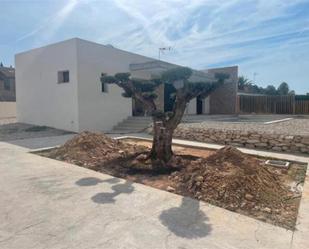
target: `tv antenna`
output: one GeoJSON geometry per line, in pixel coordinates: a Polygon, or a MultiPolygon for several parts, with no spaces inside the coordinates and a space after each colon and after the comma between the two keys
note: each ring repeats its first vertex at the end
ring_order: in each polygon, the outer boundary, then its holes
{"type": "Polygon", "coordinates": [[[254,84],[256,80],[256,76],[259,74],[256,72],[255,72],[253,74],[253,80],[254,84]]]}
{"type": "Polygon", "coordinates": [[[160,61],[161,53],[164,53],[164,51],[169,51],[173,48],[171,47],[160,47],[158,50],[158,57],[160,61]]]}

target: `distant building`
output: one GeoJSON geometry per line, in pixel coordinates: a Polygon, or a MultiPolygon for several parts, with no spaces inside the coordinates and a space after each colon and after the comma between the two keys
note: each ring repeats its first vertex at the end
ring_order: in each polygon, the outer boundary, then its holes
{"type": "Polygon", "coordinates": [[[4,67],[1,62],[0,69],[0,101],[16,101],[15,84],[15,69],[11,67],[4,67]]]}

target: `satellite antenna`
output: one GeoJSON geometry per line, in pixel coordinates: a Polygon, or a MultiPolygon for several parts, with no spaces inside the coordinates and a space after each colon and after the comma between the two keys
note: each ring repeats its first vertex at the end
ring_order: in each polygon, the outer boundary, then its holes
{"type": "Polygon", "coordinates": [[[173,48],[171,47],[160,47],[158,50],[159,54],[158,52],[158,58],[160,61],[161,53],[163,53],[165,51],[169,51],[173,48]]]}

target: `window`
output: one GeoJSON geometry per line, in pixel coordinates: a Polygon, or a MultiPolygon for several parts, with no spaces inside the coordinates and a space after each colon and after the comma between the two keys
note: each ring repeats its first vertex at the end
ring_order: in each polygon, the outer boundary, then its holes
{"type": "Polygon", "coordinates": [[[4,79],[4,89],[9,91],[11,87],[10,84],[10,80],[8,79],[4,79]]]}
{"type": "Polygon", "coordinates": [[[109,92],[108,91],[108,85],[105,83],[101,83],[101,91],[105,93],[109,92]]]}
{"type": "Polygon", "coordinates": [[[58,74],[58,83],[68,83],[69,81],[69,72],[68,70],[66,71],[59,71],[58,74]]]}

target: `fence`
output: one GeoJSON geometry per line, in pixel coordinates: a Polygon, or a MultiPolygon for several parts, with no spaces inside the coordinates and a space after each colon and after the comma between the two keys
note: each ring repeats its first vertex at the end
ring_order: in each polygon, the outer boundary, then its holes
{"type": "Polygon", "coordinates": [[[295,114],[309,114],[309,100],[295,100],[295,114]]]}
{"type": "Polygon", "coordinates": [[[300,98],[294,95],[280,96],[261,96],[243,95],[239,95],[238,98],[239,113],[247,113],[280,114],[309,114],[309,99],[305,97],[306,98],[300,98]]]}

